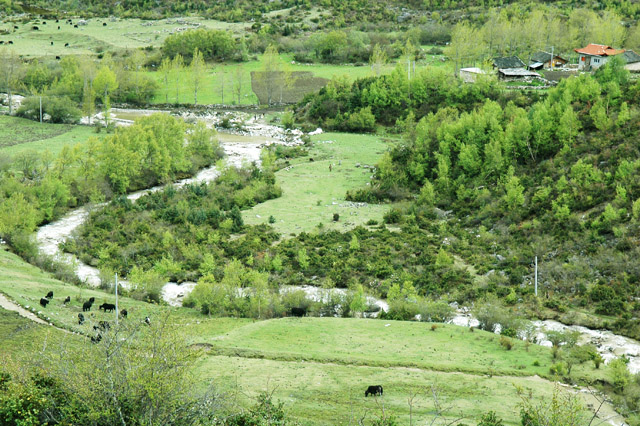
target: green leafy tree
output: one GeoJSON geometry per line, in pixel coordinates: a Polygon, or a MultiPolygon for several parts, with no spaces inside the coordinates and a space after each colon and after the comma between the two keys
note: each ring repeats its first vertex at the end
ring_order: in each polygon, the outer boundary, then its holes
{"type": "Polygon", "coordinates": [[[94,80],[93,86],[96,92],[101,94],[103,98],[104,118],[105,126],[109,126],[110,102],[110,96],[118,87],[118,83],[116,75],[110,68],[104,65],[99,70],[94,80]]]}
{"type": "Polygon", "coordinates": [[[197,105],[198,101],[198,91],[201,87],[203,82],[205,70],[205,64],[202,53],[200,52],[198,48],[195,48],[190,66],[191,77],[194,90],[194,105],[197,105]]]}

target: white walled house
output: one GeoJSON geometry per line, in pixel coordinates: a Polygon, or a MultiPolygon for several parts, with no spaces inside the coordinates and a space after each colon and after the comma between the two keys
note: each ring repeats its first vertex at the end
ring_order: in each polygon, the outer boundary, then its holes
{"type": "Polygon", "coordinates": [[[609,59],[610,57],[624,53],[625,49],[614,49],[609,46],[596,44],[590,44],[585,47],[580,49],[573,49],[579,54],[578,63],[578,69],[584,71],[589,71],[594,70],[605,64],[609,59]]]}

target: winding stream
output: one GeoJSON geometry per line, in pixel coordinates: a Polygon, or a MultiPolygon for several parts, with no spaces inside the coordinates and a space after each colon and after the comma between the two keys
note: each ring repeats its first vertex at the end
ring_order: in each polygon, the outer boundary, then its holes
{"type": "MultiPolygon", "coordinates": [[[[235,133],[218,132],[218,138],[225,153],[225,164],[240,166],[244,162],[259,162],[262,147],[272,144],[301,144],[300,133],[285,133],[281,128],[260,123],[255,116],[244,114],[241,121],[234,114],[235,120],[230,120],[232,124],[243,122],[242,130],[235,133]]],[[[88,217],[92,209],[100,208],[106,204],[96,204],[83,206],[68,213],[60,219],[39,228],[36,237],[40,250],[45,254],[59,259],[75,266],[76,273],[81,280],[96,288],[101,282],[99,270],[82,262],[75,256],[60,250],[60,246],[88,217]]],[[[169,282],[163,288],[163,299],[172,306],[180,306],[182,297],[187,294],[195,287],[195,283],[184,283],[180,284],[169,282]]],[[[193,177],[178,181],[170,184],[178,188],[190,184],[214,181],[219,174],[218,166],[211,166],[200,171],[193,177]]],[[[113,109],[114,119],[119,127],[133,124],[132,118],[151,114],[159,111],[113,109]],[[119,115],[127,117],[127,119],[119,118],[119,115]]],[[[228,117],[228,113],[217,114],[198,115],[182,114],[185,119],[200,119],[210,126],[215,126],[223,117],[228,117]]],[[[162,185],[128,194],[127,199],[134,201],[146,194],[163,189],[166,186],[162,185]]],[[[129,286],[126,281],[119,281],[125,287],[129,286]]],[[[95,119],[100,120],[101,116],[97,115],[95,119]]]]}
{"type": "MultiPolygon", "coordinates": [[[[300,143],[300,133],[286,134],[280,128],[259,123],[255,116],[244,114],[243,131],[239,134],[218,132],[219,138],[226,155],[226,163],[239,166],[245,161],[259,161],[261,149],[264,145],[275,143],[291,144],[300,143]]],[[[544,333],[551,330],[565,330],[580,332],[579,344],[594,344],[606,362],[623,355],[629,358],[629,370],[633,373],[640,372],[640,342],[618,335],[606,330],[593,330],[579,326],[568,326],[552,320],[533,322],[538,331],[538,343],[545,346],[551,346],[544,333]]],[[[103,204],[84,206],[73,211],[56,221],[41,227],[37,233],[37,241],[43,253],[53,256],[75,265],[79,278],[94,287],[100,285],[100,273],[98,269],[83,263],[73,255],[61,251],[59,246],[67,238],[87,219],[91,209],[100,208],[103,204]]],[[[172,306],[180,306],[183,296],[187,295],[196,285],[192,281],[180,284],[169,282],[163,288],[163,299],[172,306]]],[[[219,174],[217,167],[213,166],[202,170],[193,177],[173,183],[177,188],[188,184],[213,181],[219,174]]],[[[128,118],[150,114],[158,111],[114,110],[114,117],[117,125],[129,125],[134,122],[128,118]]],[[[284,290],[303,290],[311,300],[321,301],[326,298],[329,293],[325,290],[310,286],[295,286],[284,290]]],[[[466,310],[459,310],[451,322],[456,325],[468,327],[477,325],[477,321],[466,310]]],[[[211,126],[219,123],[222,117],[229,117],[229,113],[213,114],[196,116],[187,112],[182,116],[186,119],[201,119],[211,126]]],[[[128,194],[127,198],[134,201],[148,193],[161,190],[164,185],[128,194]]],[[[368,303],[377,305],[381,309],[387,311],[388,307],[386,301],[369,297],[368,303]]],[[[608,424],[623,426],[623,422],[609,420],[608,424]]],[[[344,289],[333,289],[329,291],[344,292],[344,289]]]]}

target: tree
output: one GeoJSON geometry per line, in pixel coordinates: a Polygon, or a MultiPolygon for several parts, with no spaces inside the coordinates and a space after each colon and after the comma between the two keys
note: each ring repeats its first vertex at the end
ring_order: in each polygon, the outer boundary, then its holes
{"type": "Polygon", "coordinates": [[[272,104],[278,91],[280,92],[280,99],[282,102],[282,93],[284,88],[290,81],[289,73],[285,70],[284,65],[281,60],[275,45],[271,44],[266,49],[261,59],[261,66],[260,70],[254,73],[257,83],[264,88],[266,99],[268,105],[272,104]]]}
{"type": "Polygon", "coordinates": [[[14,50],[6,48],[0,48],[0,81],[2,84],[2,90],[7,93],[9,108],[9,114],[13,115],[13,93],[18,85],[19,83],[19,75],[22,63],[14,50]]]}
{"type": "Polygon", "coordinates": [[[236,96],[237,100],[237,105],[241,104],[241,100],[243,85],[244,68],[239,64],[235,66],[233,74],[234,75],[233,90],[236,96]]]}
{"type": "Polygon", "coordinates": [[[178,54],[174,58],[171,65],[171,72],[173,79],[175,83],[176,91],[175,103],[178,104],[179,102],[179,96],[180,84],[181,76],[184,70],[184,61],[182,55],[178,54]]]}
{"type": "Polygon", "coordinates": [[[194,89],[194,105],[197,105],[198,101],[198,91],[201,87],[204,76],[206,63],[205,65],[202,53],[200,52],[198,48],[194,48],[193,57],[190,66],[192,81],[194,89]]]}
{"type": "Polygon", "coordinates": [[[381,48],[379,44],[375,44],[370,57],[369,62],[372,70],[376,76],[380,76],[383,67],[387,62],[388,58],[385,50],[381,48]]]}
{"type": "Polygon", "coordinates": [[[50,345],[37,361],[24,361],[10,371],[10,379],[6,389],[0,389],[0,406],[8,406],[7,401],[20,402],[14,395],[28,395],[35,386],[44,392],[35,393],[42,395],[35,411],[23,410],[21,416],[31,415],[40,419],[33,424],[86,424],[133,425],[143,423],[150,426],[171,425],[188,426],[203,424],[213,424],[220,406],[211,382],[202,385],[191,371],[200,354],[189,347],[177,328],[171,324],[171,317],[167,314],[160,314],[153,317],[150,327],[142,321],[123,321],[118,326],[111,324],[109,330],[100,331],[101,339],[96,345],[84,338],[84,344],[59,346],[50,345]]]}
{"type": "Polygon", "coordinates": [[[96,76],[93,84],[97,93],[101,93],[103,97],[103,103],[105,126],[109,126],[110,98],[110,94],[114,92],[118,87],[118,83],[116,75],[110,68],[105,65],[103,65],[96,76]]]}
{"type": "Polygon", "coordinates": [[[168,98],[169,94],[169,81],[172,74],[172,61],[168,58],[164,58],[159,68],[158,67],[158,72],[161,74],[164,87],[165,95],[165,103],[168,104],[169,102],[168,98]]]}
{"type": "Polygon", "coordinates": [[[473,62],[476,58],[480,44],[477,42],[480,38],[478,31],[473,27],[467,23],[458,23],[454,28],[452,32],[452,37],[450,45],[445,49],[445,53],[450,59],[454,61],[454,72],[456,76],[462,64],[473,62]]]}
{"type": "Polygon", "coordinates": [[[520,183],[520,179],[512,173],[508,177],[505,185],[505,189],[506,193],[504,197],[504,200],[508,210],[513,211],[522,206],[525,200],[524,195],[524,187],[520,183]]]}

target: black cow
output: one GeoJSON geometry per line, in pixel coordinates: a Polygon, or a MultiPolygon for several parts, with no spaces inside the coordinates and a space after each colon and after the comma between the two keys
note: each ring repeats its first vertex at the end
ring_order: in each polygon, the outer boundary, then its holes
{"type": "Polygon", "coordinates": [[[14,30],[16,30],[20,28],[18,26],[14,26],[14,30]]]}
{"type": "Polygon", "coordinates": [[[59,23],[59,19],[55,19],[57,20],[54,22],[59,23]]]}
{"type": "Polygon", "coordinates": [[[65,43],[64,47],[69,47],[69,43],[65,43]]]}
{"type": "Polygon", "coordinates": [[[74,24],[74,28],[78,28],[78,25],[76,24],[74,24]]]}
{"type": "Polygon", "coordinates": [[[101,334],[97,334],[97,336],[93,337],[92,335],[91,340],[91,342],[96,344],[100,342],[102,340],[102,336],[101,334]]]}
{"type": "Polygon", "coordinates": [[[84,323],[85,319],[84,315],[82,313],[78,313],[78,324],[81,325],[84,323]]]}
{"type": "Polygon", "coordinates": [[[49,302],[50,301],[46,298],[41,298],[40,300],[40,304],[43,308],[47,308],[46,307],[49,302]]]}
{"type": "Polygon", "coordinates": [[[150,326],[151,322],[149,317],[148,316],[144,318],[146,319],[144,320],[145,324],[150,326]]]}
{"type": "Polygon", "coordinates": [[[57,60],[61,60],[61,57],[60,56],[56,56],[55,59],[57,60]]]}
{"type": "Polygon", "coordinates": [[[71,300],[70,296],[67,296],[64,300],[64,302],[63,302],[65,305],[71,301],[71,300]]]}
{"type": "Polygon", "coordinates": [[[43,21],[42,24],[45,25],[48,23],[45,21],[43,21]]]}
{"type": "Polygon", "coordinates": [[[101,25],[106,26],[107,26],[107,23],[106,22],[101,25]]]}
{"type": "Polygon", "coordinates": [[[122,309],[120,312],[120,314],[123,318],[127,318],[128,313],[126,309],[122,309]]]}
{"type": "Polygon", "coordinates": [[[51,42],[52,47],[53,46],[53,42],[51,42]]]}
{"type": "Polygon", "coordinates": [[[12,45],[13,45],[13,41],[8,41],[7,44],[12,45]]]}
{"type": "Polygon", "coordinates": [[[46,296],[47,299],[52,299],[54,294],[53,291],[49,291],[46,296]]]}
{"type": "Polygon", "coordinates": [[[37,26],[33,26],[32,29],[37,31],[38,29],[39,31],[39,27],[37,26]]]}
{"type": "Polygon", "coordinates": [[[92,305],[95,301],[95,297],[91,297],[89,300],[90,303],[91,301],[92,305]]]}
{"type": "Polygon", "coordinates": [[[90,310],[92,306],[93,302],[89,301],[83,303],[83,312],[87,311],[91,311],[90,310]]]}
{"type": "Polygon", "coordinates": [[[62,28],[59,26],[56,28],[59,30],[62,28]]]}
{"type": "Polygon", "coordinates": [[[292,307],[291,310],[291,314],[296,317],[304,317],[306,314],[306,309],[304,308],[296,307],[292,307]]]}
{"type": "Polygon", "coordinates": [[[383,387],[380,385],[371,385],[373,386],[369,386],[365,392],[365,397],[368,397],[369,395],[378,396],[382,396],[383,392],[383,387]]]}
{"type": "Polygon", "coordinates": [[[110,312],[114,310],[116,308],[114,304],[104,303],[103,304],[99,306],[99,310],[102,309],[106,312],[110,312]]]}

